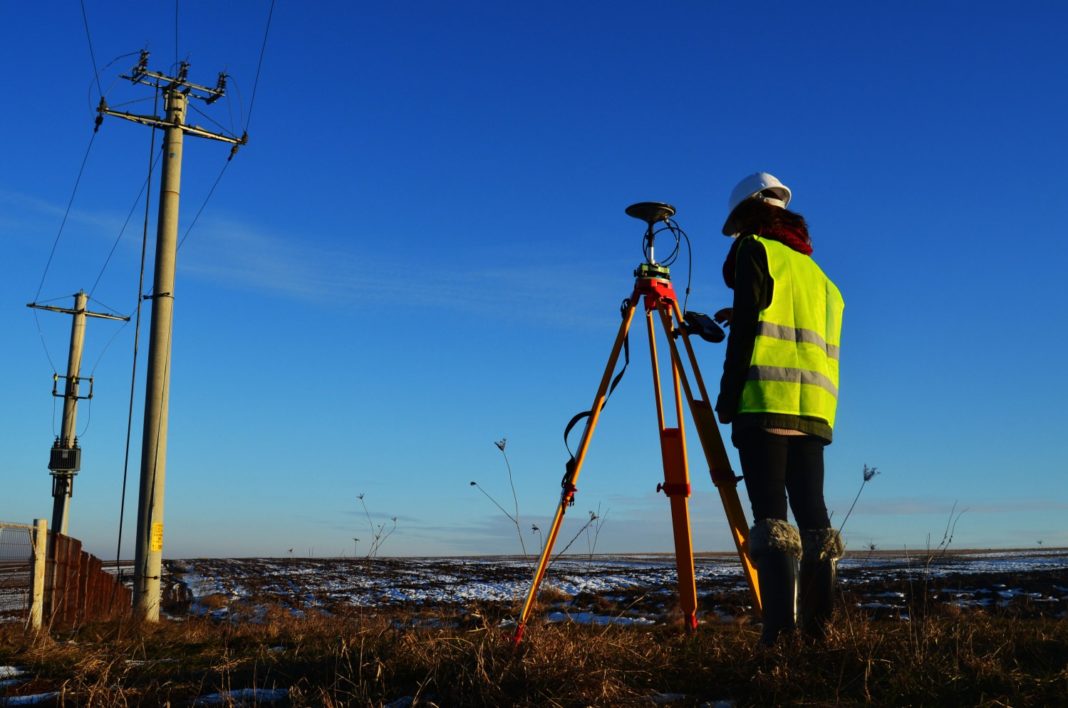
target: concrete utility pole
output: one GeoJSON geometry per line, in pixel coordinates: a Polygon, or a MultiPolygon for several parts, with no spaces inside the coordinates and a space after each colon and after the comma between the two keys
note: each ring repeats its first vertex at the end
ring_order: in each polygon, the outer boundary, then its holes
{"type": "Polygon", "coordinates": [[[89,376],[89,392],[83,396],[80,392],[81,381],[87,380],[80,376],[81,361],[84,347],[86,317],[127,321],[129,317],[87,311],[88,294],[80,291],[74,295],[74,308],[69,309],[29,303],[28,307],[72,315],[72,323],[67,371],[63,393],[59,392],[58,383],[61,377],[56,373],[53,378],[53,397],[63,397],[64,404],[61,433],[54,441],[50,456],[49,469],[53,478],[52,493],[54,499],[52,521],[52,531],[68,535],[70,501],[73,491],[73,478],[80,469],[81,450],[78,444],[76,424],[78,400],[92,398],[93,380],[89,376]]]}
{"type": "Polygon", "coordinates": [[[158,218],[151,322],[141,463],[134,582],[134,612],[146,621],[158,622],[163,542],[164,503],[174,288],[178,239],[178,218],[183,140],[185,133],[233,144],[231,158],[239,145],[247,143],[247,135],[237,138],[216,133],[186,124],[186,112],[189,99],[199,99],[210,105],[225,94],[226,74],[220,73],[214,89],[187,81],[188,63],[182,62],[176,77],[147,70],[149,53],[142,50],[139,62],[130,75],[122,77],[134,83],[147,85],[163,93],[167,117],[144,116],[110,110],[102,97],[100,102],[98,124],[104,115],[115,116],[164,130],[162,177],[158,218]]]}

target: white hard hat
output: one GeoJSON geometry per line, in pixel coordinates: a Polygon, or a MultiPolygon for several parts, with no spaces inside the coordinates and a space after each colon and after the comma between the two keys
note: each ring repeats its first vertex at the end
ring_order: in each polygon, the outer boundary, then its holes
{"type": "Polygon", "coordinates": [[[733,228],[729,228],[731,224],[731,216],[738,205],[750,198],[754,198],[776,207],[786,208],[791,198],[791,190],[774,176],[765,172],[757,172],[746,177],[739,182],[732,191],[728,203],[729,212],[722,231],[724,235],[733,235],[733,228]]]}

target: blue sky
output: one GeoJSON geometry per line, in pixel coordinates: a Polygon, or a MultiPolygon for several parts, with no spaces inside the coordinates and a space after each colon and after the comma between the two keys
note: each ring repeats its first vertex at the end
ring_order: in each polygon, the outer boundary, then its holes
{"type": "MultiPolygon", "coordinates": [[[[839,421],[827,458],[827,502],[839,523],[860,486],[864,464],[878,467],[844,530],[852,548],[920,549],[937,544],[955,507],[955,547],[1068,545],[1068,458],[1061,442],[1068,385],[1064,356],[1066,230],[1057,223],[1068,193],[1064,38],[1068,11],[1059,3],[821,3],[819,7],[706,2],[638,3],[277,3],[254,104],[252,92],[269,3],[180,2],[142,4],[136,13],[121,5],[87,0],[85,7],[101,86],[110,104],[149,114],[152,94],[119,79],[145,47],[159,72],[188,59],[191,80],[211,85],[220,69],[232,75],[230,97],[192,120],[250,134],[178,255],[164,556],[338,554],[365,552],[370,530],[356,495],[363,493],[374,524],[398,522],[383,554],[515,553],[519,545],[510,522],[469,484],[473,479],[510,509],[511,493],[497,439],[507,436],[524,529],[552,514],[565,461],[562,426],[592,401],[639,260],[642,225],[622,213],[635,200],[670,201],[693,242],[692,309],[712,311],[731,302],[718,273],[729,242],[719,234],[729,189],[750,171],[771,170],[795,190],[793,206],[811,222],[816,257],[847,298],[839,421]]],[[[54,258],[45,269],[90,138],[99,96],[80,6],[69,3],[0,4],[0,58],[6,67],[0,193],[3,408],[0,519],[23,522],[52,513],[46,453],[59,423],[51,392],[53,365],[64,369],[70,320],[24,307],[35,297],[69,307],[72,292],[93,289],[94,306],[134,312],[150,130],[108,118],[97,135],[54,258]]],[[[665,551],[671,548],[668,507],[654,489],[661,475],[645,338],[635,330],[632,365],[601,419],[563,538],[568,540],[594,508],[606,513],[598,551],[665,551]]],[[[69,528],[100,556],[115,556],[134,327],[91,321],[83,369],[96,377],[95,398],[78,412],[84,465],[76,481],[69,528]]],[[[186,138],[180,232],[184,234],[226,161],[226,145],[186,138]]],[[[726,523],[691,429],[692,514],[697,549],[728,550],[726,523]]],[[[143,392],[137,383],[123,556],[132,556],[143,392]]],[[[716,389],[723,347],[700,344],[702,372],[716,389]]],[[[680,292],[687,282],[681,260],[673,273],[680,292]]]]}

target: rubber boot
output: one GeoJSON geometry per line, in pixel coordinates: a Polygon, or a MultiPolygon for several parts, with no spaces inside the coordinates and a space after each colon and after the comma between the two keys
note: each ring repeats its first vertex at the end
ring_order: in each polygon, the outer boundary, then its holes
{"type": "Polygon", "coordinates": [[[836,566],[844,551],[843,543],[837,531],[831,528],[806,530],[802,532],[802,554],[799,585],[799,617],[801,630],[806,636],[818,640],[825,640],[833,611],[836,582],[836,566]]]}
{"type": "Polygon", "coordinates": [[[763,629],[759,644],[763,646],[773,646],[781,635],[792,633],[796,627],[797,585],[797,563],[802,549],[798,530],[782,519],[765,519],[756,523],[750,531],[749,542],[750,555],[757,570],[763,616],[763,629]]]}

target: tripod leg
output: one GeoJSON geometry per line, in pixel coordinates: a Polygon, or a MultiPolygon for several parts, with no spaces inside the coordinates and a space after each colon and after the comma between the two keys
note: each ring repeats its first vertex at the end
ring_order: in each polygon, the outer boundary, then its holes
{"type": "Polygon", "coordinates": [[[692,541],[688,504],[690,489],[684,431],[682,425],[683,417],[679,371],[673,361],[671,366],[677,427],[671,428],[666,427],[654,328],[653,312],[648,309],[646,316],[656,405],[665,482],[656,488],[669,498],[675,547],[679,598],[685,628],[689,633],[697,628],[697,600],[692,541]]]}
{"type": "Polygon", "coordinates": [[[669,334],[668,339],[673,363],[679,371],[684,373],[682,357],[675,339],[671,334],[677,332],[682,338],[699,396],[697,397],[683,373],[681,381],[710,471],[711,478],[719,493],[732,535],[750,591],[755,610],[759,613],[761,609],[758,576],[748,552],[748,539],[749,527],[737,493],[737,479],[733,473],[693,348],[686,331],[681,326],[683,318],[677,301],[671,301],[671,310],[662,309],[661,314],[664,327],[669,334]]]}
{"type": "Polygon", "coordinates": [[[623,313],[623,320],[619,329],[600,384],[594,399],[575,457],[568,464],[562,484],[561,498],[557,508],[529,590],[518,620],[513,644],[518,645],[521,641],[529,615],[548,566],[554,544],[559,533],[566,510],[573,503],[577,480],[602,409],[608,395],[612,377],[630,327],[639,298],[633,293],[623,313]]]}

